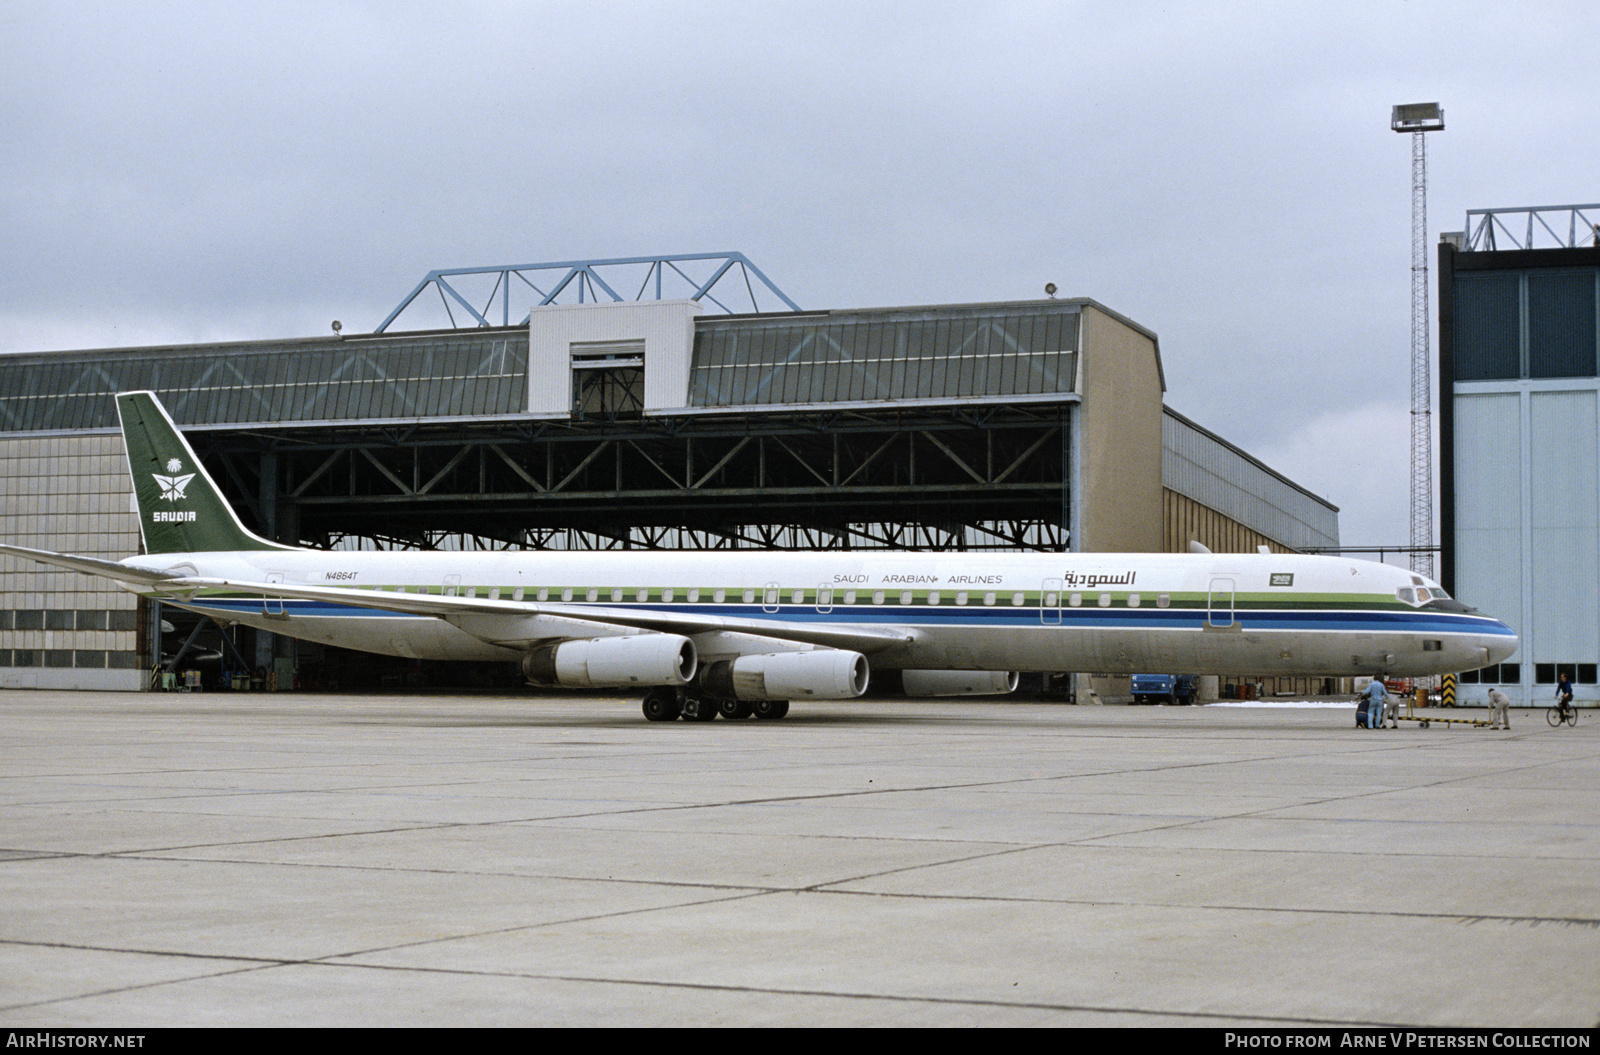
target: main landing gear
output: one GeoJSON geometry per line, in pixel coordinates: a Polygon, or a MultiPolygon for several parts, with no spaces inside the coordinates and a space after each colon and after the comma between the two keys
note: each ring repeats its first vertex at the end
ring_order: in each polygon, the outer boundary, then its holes
{"type": "Polygon", "coordinates": [[[686,721],[706,722],[714,720],[720,713],[727,720],[743,719],[753,716],[760,719],[775,720],[786,716],[789,709],[789,701],[743,701],[732,699],[715,700],[687,694],[671,688],[657,687],[648,691],[643,700],[642,709],[645,718],[650,721],[669,722],[681,718],[686,721]]]}

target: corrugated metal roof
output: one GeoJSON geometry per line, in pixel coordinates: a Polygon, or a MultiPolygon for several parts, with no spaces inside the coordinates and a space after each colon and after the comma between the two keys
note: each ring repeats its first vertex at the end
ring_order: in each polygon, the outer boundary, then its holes
{"type": "Polygon", "coordinates": [[[691,407],[727,407],[967,398],[1074,392],[1079,331],[1079,307],[1066,302],[1055,304],[974,306],[698,320],[688,400],[691,407]]]}
{"type": "Polygon", "coordinates": [[[1169,408],[1164,408],[1162,485],[1294,549],[1338,547],[1338,508],[1270,469],[1252,457],[1169,408]]]}
{"type": "MultiPolygon", "coordinates": [[[[114,392],[147,389],[156,392],[180,424],[190,426],[523,415],[528,409],[528,331],[517,327],[433,333],[0,356],[0,432],[114,429],[114,392]]],[[[1009,398],[1074,393],[1081,303],[1072,301],[1041,302],[708,318],[697,320],[686,409],[1009,398]]]]}
{"type": "Polygon", "coordinates": [[[520,414],[526,407],[528,332],[518,329],[387,338],[244,343],[123,351],[27,355],[0,358],[0,432],[116,428],[115,392],[152,389],[181,425],[241,424],[520,414]]]}

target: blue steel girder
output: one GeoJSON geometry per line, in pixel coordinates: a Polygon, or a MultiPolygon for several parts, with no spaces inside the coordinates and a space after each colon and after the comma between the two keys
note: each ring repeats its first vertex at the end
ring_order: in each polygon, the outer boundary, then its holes
{"type": "Polygon", "coordinates": [[[458,328],[452,302],[468,314],[476,327],[488,327],[496,298],[500,301],[501,325],[510,325],[513,277],[535,294],[539,307],[556,303],[561,296],[576,291],[577,303],[625,300],[600,271],[648,266],[635,300],[663,299],[669,270],[687,291],[686,299],[709,303],[732,315],[735,311],[712,291],[736,266],[744,280],[744,292],[750,301],[752,314],[761,312],[752,278],[779,300],[789,312],[802,310],[747,258],[739,252],[719,252],[431,270],[373,332],[382,334],[430,285],[436,288],[452,328],[458,328]],[[463,277],[495,275],[494,284],[480,310],[451,280],[463,277]],[[681,264],[710,261],[716,264],[709,278],[696,280],[681,264]],[[555,273],[550,281],[534,281],[543,273],[555,273]],[[644,296],[653,279],[654,297],[644,296]]]}
{"type": "Polygon", "coordinates": [[[1469,251],[1493,251],[1501,249],[1532,249],[1542,247],[1536,243],[1547,242],[1554,248],[1577,248],[1591,238],[1600,239],[1600,204],[1571,205],[1473,210],[1467,212],[1465,249],[1469,251]],[[1497,232],[1510,244],[1502,247],[1497,232]],[[1522,230],[1513,229],[1510,222],[1516,222],[1522,230]],[[1547,216],[1556,221],[1554,227],[1547,216]],[[1565,233],[1559,230],[1564,225],[1565,233]]]}

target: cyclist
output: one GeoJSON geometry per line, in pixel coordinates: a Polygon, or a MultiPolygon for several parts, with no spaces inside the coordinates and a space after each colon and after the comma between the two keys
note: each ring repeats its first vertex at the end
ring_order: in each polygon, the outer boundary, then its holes
{"type": "Polygon", "coordinates": [[[1567,718],[1572,707],[1573,689],[1567,673],[1563,672],[1559,675],[1556,695],[1561,716],[1563,720],[1567,718]]]}

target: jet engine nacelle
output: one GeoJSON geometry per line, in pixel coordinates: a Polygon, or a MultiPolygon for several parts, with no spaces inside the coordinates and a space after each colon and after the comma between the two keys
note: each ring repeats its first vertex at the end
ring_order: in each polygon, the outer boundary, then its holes
{"type": "Polygon", "coordinates": [[[1000,695],[1012,693],[1018,687],[1019,673],[1014,671],[958,670],[925,670],[908,669],[884,674],[898,675],[898,686],[893,685],[893,677],[880,677],[875,681],[874,688],[893,692],[896,687],[904,695],[918,697],[989,695],[1000,695]]]}
{"type": "Polygon", "coordinates": [[[702,676],[702,690],[708,696],[733,698],[746,701],[791,700],[798,698],[848,699],[860,696],[865,692],[869,675],[868,662],[863,655],[851,651],[824,649],[738,657],[731,661],[720,661],[710,664],[702,676]]]}
{"type": "Polygon", "coordinates": [[[696,674],[698,659],[693,642],[683,636],[664,634],[639,634],[566,641],[533,649],[522,659],[522,671],[529,681],[539,685],[575,688],[603,688],[637,686],[675,686],[687,684],[696,674]]]}

